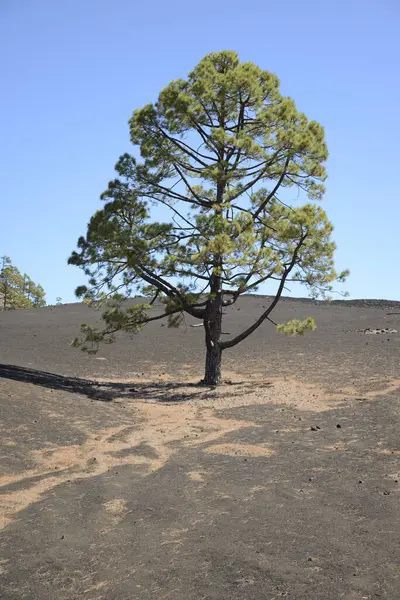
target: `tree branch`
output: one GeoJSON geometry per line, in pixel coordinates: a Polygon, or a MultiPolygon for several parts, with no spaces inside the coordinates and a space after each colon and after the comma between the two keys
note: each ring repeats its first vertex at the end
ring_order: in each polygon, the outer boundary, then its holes
{"type": "MultiPolygon", "coordinates": [[[[182,152],[189,156],[194,160],[205,168],[209,168],[209,165],[196,156],[197,153],[200,157],[202,153],[198,153],[189,146],[183,142],[177,140],[173,137],[169,136],[159,125],[156,125],[160,133],[174,145],[182,152]]],[[[210,157],[204,157],[208,159],[210,157]]]]}
{"type": "Polygon", "coordinates": [[[256,219],[263,210],[268,203],[274,196],[278,190],[282,183],[286,173],[286,171],[290,161],[290,156],[288,156],[285,162],[285,166],[283,171],[277,183],[273,189],[268,195],[267,197],[261,204],[254,214],[253,218],[256,219]]]}
{"type": "Polygon", "coordinates": [[[240,334],[232,339],[225,342],[222,342],[220,346],[222,350],[233,347],[245,339],[259,327],[262,323],[262,322],[268,318],[270,314],[277,304],[282,294],[287,277],[295,265],[298,253],[308,234],[303,234],[301,239],[295,250],[290,264],[283,275],[275,297],[266,311],[249,327],[240,334]]]}

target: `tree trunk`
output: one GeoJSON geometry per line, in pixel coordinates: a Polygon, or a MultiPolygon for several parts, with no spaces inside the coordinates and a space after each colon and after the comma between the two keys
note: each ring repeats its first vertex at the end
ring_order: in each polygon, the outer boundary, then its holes
{"type": "MultiPolygon", "coordinates": [[[[223,299],[222,286],[223,259],[220,251],[213,254],[213,272],[210,281],[210,294],[206,309],[204,321],[206,348],[205,374],[203,382],[206,385],[210,385],[215,386],[221,384],[221,360],[222,356],[221,341],[223,299]]],[[[222,216],[222,206],[225,183],[217,183],[216,201],[217,205],[215,209],[215,232],[218,236],[223,231],[222,216]]],[[[220,151],[221,163],[224,159],[224,148],[222,147],[220,151]]]]}
{"type": "Polygon", "coordinates": [[[206,354],[205,369],[205,374],[203,382],[206,386],[207,385],[215,386],[221,384],[221,361],[222,355],[221,350],[218,344],[214,348],[210,349],[207,348],[206,354]]]}
{"type": "Polygon", "coordinates": [[[221,343],[222,313],[222,294],[219,290],[210,300],[206,310],[206,315],[204,321],[206,348],[205,375],[202,382],[207,385],[219,385],[221,381],[221,360],[222,356],[221,343]]]}

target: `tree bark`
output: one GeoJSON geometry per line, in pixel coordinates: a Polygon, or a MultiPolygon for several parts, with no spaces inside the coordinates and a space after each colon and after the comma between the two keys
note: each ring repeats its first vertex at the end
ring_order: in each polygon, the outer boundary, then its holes
{"type": "Polygon", "coordinates": [[[220,348],[218,344],[214,348],[210,350],[207,348],[206,354],[205,369],[205,374],[203,382],[205,385],[216,386],[221,383],[221,363],[222,353],[220,348]]]}
{"type": "Polygon", "coordinates": [[[206,310],[206,315],[204,321],[206,349],[205,373],[203,383],[211,386],[219,385],[221,381],[221,361],[222,357],[221,342],[222,314],[222,293],[218,292],[210,300],[206,310]]]}
{"type": "Polygon", "coordinates": [[[204,321],[204,327],[206,335],[206,362],[203,383],[207,385],[219,385],[221,382],[221,364],[222,360],[221,339],[222,313],[222,297],[219,293],[216,297],[211,300],[204,321]]]}

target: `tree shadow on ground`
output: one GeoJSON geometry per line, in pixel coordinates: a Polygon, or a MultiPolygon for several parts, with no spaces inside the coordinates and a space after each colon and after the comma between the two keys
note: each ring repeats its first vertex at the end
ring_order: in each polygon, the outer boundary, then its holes
{"type": "MultiPolygon", "coordinates": [[[[140,382],[123,383],[115,381],[107,382],[99,382],[82,378],[70,377],[20,366],[5,364],[0,364],[0,377],[24,383],[28,383],[55,390],[84,395],[93,400],[111,402],[117,398],[121,400],[138,399],[146,399],[162,403],[183,402],[191,400],[205,400],[214,398],[220,394],[217,388],[203,385],[199,383],[170,381],[140,382]]],[[[253,389],[273,385],[268,382],[259,382],[239,381],[232,383],[228,381],[223,394],[224,398],[237,395],[237,385],[244,391],[249,392],[253,389]],[[231,394],[228,390],[229,383],[233,387],[231,394]]]]}
{"type": "Polygon", "coordinates": [[[92,399],[103,401],[111,401],[113,398],[110,393],[104,393],[98,388],[98,384],[94,381],[73,377],[69,377],[25,367],[7,364],[0,364],[0,377],[20,382],[32,384],[47,388],[85,395],[92,399]]]}

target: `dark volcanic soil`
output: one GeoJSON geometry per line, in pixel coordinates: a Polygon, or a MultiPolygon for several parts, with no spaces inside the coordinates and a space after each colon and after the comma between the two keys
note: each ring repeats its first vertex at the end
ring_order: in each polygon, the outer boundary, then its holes
{"type": "MultiPolygon", "coordinates": [[[[276,333],[273,325],[267,322],[241,344],[224,354],[224,369],[245,375],[252,371],[268,377],[288,374],[308,382],[310,378],[333,386],[353,383],[377,375],[399,378],[400,303],[380,301],[352,301],[348,303],[316,304],[310,301],[284,299],[271,316],[279,323],[294,318],[315,317],[318,331],[301,337],[289,337],[276,333]],[[399,334],[384,336],[364,336],[356,330],[363,328],[395,328],[399,334]]],[[[199,322],[188,317],[181,329],[169,329],[158,321],[148,324],[142,332],[134,336],[120,334],[118,344],[103,345],[96,357],[90,357],[70,346],[70,342],[78,334],[81,323],[95,324],[101,314],[83,305],[72,304],[35,310],[0,313],[1,335],[1,362],[52,372],[62,375],[85,377],[135,377],[142,372],[147,376],[153,372],[165,372],[179,380],[187,375],[201,378],[203,373],[204,351],[204,338],[202,329],[189,326],[199,322]]],[[[258,317],[269,300],[261,296],[250,296],[239,300],[235,307],[226,310],[223,329],[225,333],[235,335],[258,317]]]]}
{"type": "MultiPolygon", "coordinates": [[[[130,600],[134,599],[199,600],[255,599],[335,600],[400,599],[400,437],[398,429],[400,410],[400,333],[369,335],[358,330],[379,328],[400,331],[400,304],[379,301],[321,304],[285,299],[273,315],[276,322],[313,315],[319,329],[300,338],[286,338],[265,323],[253,336],[224,356],[225,377],[231,382],[214,391],[190,385],[202,377],[204,353],[202,328],[191,328],[191,319],[178,331],[153,323],[137,336],[121,335],[115,345],[103,346],[97,356],[88,356],[69,346],[81,323],[93,323],[99,314],[78,304],[27,311],[0,313],[0,598],[7,600],[130,600]]],[[[224,332],[234,335],[258,316],[267,298],[247,297],[225,315],[224,332]]]]}

